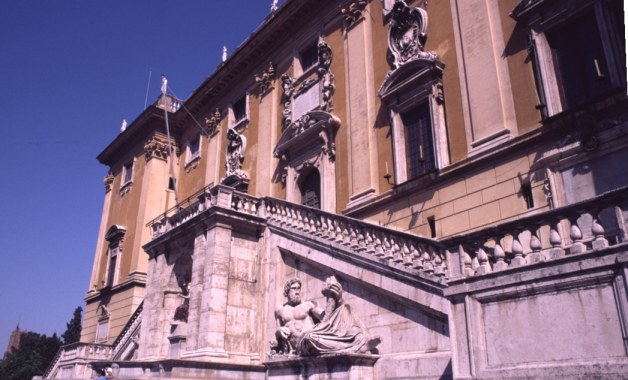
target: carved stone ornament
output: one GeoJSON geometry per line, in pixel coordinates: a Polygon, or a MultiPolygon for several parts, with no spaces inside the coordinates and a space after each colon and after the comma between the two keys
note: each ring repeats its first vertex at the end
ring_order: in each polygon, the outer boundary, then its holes
{"type": "Polygon", "coordinates": [[[427,34],[428,21],[427,12],[421,8],[408,6],[403,0],[397,0],[390,13],[391,16],[388,43],[393,68],[396,69],[410,61],[420,59],[436,60],[438,56],[433,52],[424,52],[424,45],[427,38],[427,34]]]}
{"type": "Polygon", "coordinates": [[[346,27],[350,28],[358,22],[362,18],[362,14],[368,2],[365,0],[351,0],[345,6],[341,8],[341,13],[344,19],[346,27]]]}
{"type": "Polygon", "coordinates": [[[340,124],[340,119],[333,114],[323,111],[310,111],[291,124],[283,133],[274,152],[274,156],[288,162],[291,152],[298,152],[310,146],[317,141],[320,143],[323,154],[327,155],[331,161],[335,161],[335,134],[340,124]]]}
{"type": "Polygon", "coordinates": [[[168,156],[168,146],[167,141],[162,140],[154,136],[150,140],[146,141],[144,147],[144,154],[146,162],[147,162],[154,158],[166,161],[168,156]]]}
{"type": "Polygon", "coordinates": [[[213,115],[209,118],[205,117],[205,127],[206,125],[208,135],[211,137],[217,134],[219,130],[218,128],[221,121],[221,115],[220,111],[217,107],[213,115]]]}
{"type": "Polygon", "coordinates": [[[114,181],[114,177],[111,171],[109,171],[107,175],[104,178],[103,182],[105,186],[105,193],[107,193],[111,191],[111,188],[114,181]]]}
{"type": "Polygon", "coordinates": [[[275,70],[271,61],[270,61],[269,68],[260,75],[256,75],[255,78],[256,83],[260,86],[261,93],[265,93],[269,88],[272,88],[272,82],[275,78],[275,70]]]}
{"type": "Polygon", "coordinates": [[[321,110],[332,113],[333,109],[332,97],[335,90],[334,80],[335,78],[333,74],[330,70],[330,67],[333,56],[331,48],[326,42],[321,39],[318,44],[318,51],[319,67],[317,70],[319,79],[322,83],[322,95],[321,110]]]}
{"type": "Polygon", "coordinates": [[[284,105],[284,109],[282,113],[282,130],[286,129],[290,125],[292,121],[292,99],[294,90],[293,85],[293,81],[291,76],[287,74],[283,74],[281,77],[282,87],[283,88],[282,101],[284,105]]]}

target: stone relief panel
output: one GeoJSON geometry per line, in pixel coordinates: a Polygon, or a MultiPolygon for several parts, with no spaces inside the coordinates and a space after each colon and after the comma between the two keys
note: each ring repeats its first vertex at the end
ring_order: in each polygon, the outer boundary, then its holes
{"type": "Polygon", "coordinates": [[[362,19],[362,15],[365,9],[368,2],[365,0],[350,0],[346,5],[341,8],[341,13],[345,22],[346,27],[350,28],[356,24],[362,19]]]}
{"type": "Polygon", "coordinates": [[[150,140],[146,141],[144,147],[144,151],[145,161],[147,162],[154,158],[164,161],[166,161],[168,156],[168,146],[167,141],[158,138],[153,136],[150,140]]]}
{"type": "Polygon", "coordinates": [[[268,69],[264,71],[259,75],[255,75],[255,79],[256,83],[260,86],[260,90],[262,94],[268,90],[272,88],[272,84],[275,78],[275,70],[274,65],[270,61],[268,69]]]}
{"type": "Polygon", "coordinates": [[[217,108],[211,117],[206,117],[205,120],[205,125],[207,133],[208,134],[210,138],[216,135],[219,131],[219,126],[222,119],[222,116],[219,109],[217,108]]]}

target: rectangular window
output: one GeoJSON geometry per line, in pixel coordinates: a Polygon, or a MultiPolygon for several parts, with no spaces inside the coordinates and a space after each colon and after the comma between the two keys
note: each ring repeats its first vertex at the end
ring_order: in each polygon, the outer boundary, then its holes
{"type": "Polygon", "coordinates": [[[123,186],[131,182],[133,177],[133,173],[134,163],[132,160],[124,165],[123,170],[122,177],[122,181],[121,185],[123,186]]]}
{"type": "Polygon", "coordinates": [[[239,99],[232,105],[233,119],[235,124],[239,123],[247,118],[246,101],[246,96],[244,96],[239,99]]]}
{"type": "Polygon", "coordinates": [[[612,88],[611,81],[602,41],[595,14],[592,9],[580,15],[569,20],[553,30],[546,32],[546,36],[552,55],[561,101],[565,110],[582,104],[598,97],[612,88]]]}
{"type": "Polygon", "coordinates": [[[117,278],[116,273],[117,275],[117,268],[119,252],[119,248],[116,244],[116,246],[110,248],[108,254],[108,261],[107,274],[105,286],[113,286],[117,278]]]}
{"type": "Polygon", "coordinates": [[[197,136],[197,137],[191,140],[188,144],[188,153],[186,163],[188,163],[194,160],[199,157],[200,157],[200,136],[197,136]]]}
{"type": "Polygon", "coordinates": [[[434,151],[433,144],[432,135],[431,114],[428,101],[400,115],[405,129],[406,153],[406,157],[407,179],[416,178],[435,169],[434,151]]]}
{"type": "Polygon", "coordinates": [[[318,63],[318,47],[316,43],[311,45],[299,52],[299,60],[302,72],[304,72],[318,63]]]}

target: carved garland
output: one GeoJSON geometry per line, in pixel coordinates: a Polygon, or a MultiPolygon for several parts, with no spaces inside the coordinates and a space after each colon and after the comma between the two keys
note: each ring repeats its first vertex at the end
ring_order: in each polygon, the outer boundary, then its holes
{"type": "Polygon", "coordinates": [[[105,193],[107,193],[111,191],[111,188],[114,181],[114,177],[111,171],[109,171],[107,175],[104,178],[103,182],[105,186],[105,193]]]}

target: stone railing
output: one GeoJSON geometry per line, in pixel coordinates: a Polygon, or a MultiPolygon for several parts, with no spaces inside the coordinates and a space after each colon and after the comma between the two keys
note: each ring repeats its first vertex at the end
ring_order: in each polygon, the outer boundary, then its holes
{"type": "Polygon", "coordinates": [[[180,202],[174,207],[168,210],[163,214],[148,223],[148,227],[151,229],[153,239],[158,237],[178,226],[197,215],[209,207],[211,202],[212,197],[211,192],[214,184],[210,184],[193,194],[189,197],[180,202]]]}
{"type": "Polygon", "coordinates": [[[621,188],[593,199],[562,207],[483,229],[479,231],[442,240],[451,262],[449,277],[454,278],[479,276],[490,273],[556,259],[569,255],[575,255],[602,249],[627,241],[628,233],[623,223],[628,213],[628,188],[621,188]]]}
{"type": "Polygon", "coordinates": [[[62,346],[59,350],[44,373],[43,377],[44,379],[51,378],[63,363],[75,362],[79,359],[84,361],[89,360],[107,360],[111,357],[112,348],[110,345],[102,344],[78,342],[62,346]]]}
{"type": "Polygon", "coordinates": [[[273,198],[267,197],[263,199],[263,216],[267,218],[269,224],[275,224],[282,227],[287,227],[308,235],[344,246],[348,250],[363,254],[375,260],[408,270],[435,276],[439,279],[443,279],[447,272],[447,265],[443,250],[437,241],[398,231],[372,224],[366,222],[273,198]]]}

